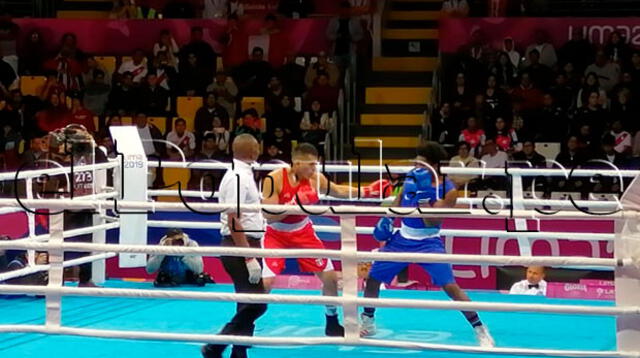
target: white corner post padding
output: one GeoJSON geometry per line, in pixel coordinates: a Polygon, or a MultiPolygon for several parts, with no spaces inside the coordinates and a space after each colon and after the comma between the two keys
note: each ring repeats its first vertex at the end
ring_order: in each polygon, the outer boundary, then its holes
{"type": "MultiPolygon", "coordinates": [[[[61,288],[63,285],[63,272],[64,252],[61,247],[63,243],[64,239],[63,235],[64,231],[64,214],[60,212],[50,216],[50,236],[49,243],[60,246],[49,250],[49,263],[50,265],[48,283],[48,288],[61,288]]],[[[48,328],[59,328],[61,324],[61,294],[56,292],[48,292],[46,295],[46,318],[45,323],[48,328]]]]}

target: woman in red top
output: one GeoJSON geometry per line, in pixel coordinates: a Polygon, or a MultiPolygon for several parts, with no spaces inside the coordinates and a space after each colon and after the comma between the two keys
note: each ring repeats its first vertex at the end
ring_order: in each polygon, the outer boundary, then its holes
{"type": "Polygon", "coordinates": [[[70,113],[64,102],[63,95],[57,92],[54,92],[49,95],[47,108],[37,113],[36,116],[37,126],[44,131],[50,132],[63,127],[70,123],[70,113]]]}
{"type": "Polygon", "coordinates": [[[496,119],[495,128],[496,126],[495,142],[500,150],[504,151],[509,153],[515,150],[519,151],[521,146],[518,142],[518,138],[516,132],[503,118],[499,117],[496,119]]]}
{"type": "Polygon", "coordinates": [[[458,140],[460,142],[467,142],[471,149],[471,154],[475,156],[479,155],[480,151],[477,147],[484,145],[486,137],[485,133],[483,129],[479,128],[477,120],[475,117],[469,117],[467,121],[467,125],[466,129],[462,130],[458,140]]]}

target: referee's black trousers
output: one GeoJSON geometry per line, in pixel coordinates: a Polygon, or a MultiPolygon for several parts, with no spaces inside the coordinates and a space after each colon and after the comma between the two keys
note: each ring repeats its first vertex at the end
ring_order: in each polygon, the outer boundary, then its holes
{"type": "MultiPolygon", "coordinates": [[[[256,304],[242,303],[237,303],[236,313],[229,323],[227,323],[220,333],[227,335],[245,335],[249,336],[253,335],[255,321],[266,312],[267,305],[260,303],[256,304]]],[[[226,271],[231,277],[233,281],[236,293],[265,293],[261,279],[257,284],[249,283],[249,276],[244,257],[221,256],[221,260],[226,271]]],[[[221,246],[236,246],[230,236],[225,236],[222,241],[221,246]]],[[[250,246],[254,248],[260,248],[260,240],[248,238],[250,246]]]]}

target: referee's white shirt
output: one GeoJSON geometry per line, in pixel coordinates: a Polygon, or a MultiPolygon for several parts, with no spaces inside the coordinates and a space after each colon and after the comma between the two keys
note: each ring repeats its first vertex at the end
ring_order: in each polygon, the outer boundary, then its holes
{"type": "MultiPolygon", "coordinates": [[[[251,166],[244,162],[233,159],[233,169],[228,169],[223,177],[219,187],[219,203],[234,204],[261,204],[261,199],[260,194],[251,166]]],[[[247,212],[240,210],[240,222],[247,237],[260,239],[264,233],[260,232],[265,229],[265,221],[261,212],[247,212]]],[[[222,225],[221,234],[225,236],[231,234],[228,222],[227,216],[229,212],[221,213],[220,221],[222,225]]]]}
{"type": "Polygon", "coordinates": [[[539,287],[529,287],[530,283],[525,279],[514,284],[511,288],[509,293],[512,294],[531,295],[535,295],[546,296],[547,287],[547,283],[545,280],[541,280],[538,284],[539,287]]]}

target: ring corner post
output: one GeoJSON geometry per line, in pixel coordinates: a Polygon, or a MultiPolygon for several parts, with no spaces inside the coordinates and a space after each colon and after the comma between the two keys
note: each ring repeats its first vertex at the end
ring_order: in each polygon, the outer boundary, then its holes
{"type": "Polygon", "coordinates": [[[349,343],[357,342],[360,338],[359,331],[358,306],[356,302],[358,295],[357,256],[357,249],[356,218],[354,215],[340,216],[341,234],[342,267],[343,287],[343,305],[345,336],[345,341],[349,343]]]}
{"type": "MultiPolygon", "coordinates": [[[[640,267],[630,266],[618,266],[615,270],[615,288],[616,306],[621,307],[637,306],[640,302],[640,267]]],[[[631,257],[640,254],[640,232],[639,227],[640,221],[634,217],[615,220],[615,229],[616,233],[615,237],[614,246],[615,257],[620,261],[631,257]]],[[[621,351],[631,351],[640,352],[640,315],[636,314],[618,316],[616,320],[616,328],[617,348],[621,351]]]]}
{"type": "MultiPolygon", "coordinates": [[[[58,289],[63,286],[63,273],[64,251],[60,248],[49,251],[49,258],[50,268],[47,288],[58,289]]],[[[61,301],[61,293],[46,293],[46,316],[45,325],[50,328],[59,328],[61,324],[61,316],[62,312],[61,301]]],[[[64,217],[63,213],[57,213],[50,216],[50,236],[49,243],[58,246],[62,246],[64,239],[64,217]]]]}

